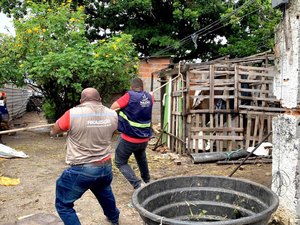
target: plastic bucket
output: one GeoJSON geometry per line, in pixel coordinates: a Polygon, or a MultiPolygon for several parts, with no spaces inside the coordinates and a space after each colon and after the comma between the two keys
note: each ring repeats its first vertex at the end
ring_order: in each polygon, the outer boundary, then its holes
{"type": "Polygon", "coordinates": [[[215,225],[266,225],[268,222],[273,212],[277,209],[279,202],[277,195],[267,187],[247,180],[234,178],[215,176],[186,176],[184,177],[171,177],[155,181],[135,191],[133,195],[133,205],[139,213],[141,217],[147,225],[161,225],[165,224],[172,225],[193,225],[199,224],[204,225],[208,224],[215,225]]]}

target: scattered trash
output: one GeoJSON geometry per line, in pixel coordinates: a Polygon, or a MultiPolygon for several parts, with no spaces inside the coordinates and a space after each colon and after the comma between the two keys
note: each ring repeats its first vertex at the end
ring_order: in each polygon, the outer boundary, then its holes
{"type": "MultiPolygon", "coordinates": [[[[193,139],[192,144],[192,149],[196,150],[196,145],[198,145],[198,150],[201,150],[206,151],[210,150],[211,146],[210,145],[210,141],[206,140],[199,139],[196,143],[196,139],[193,139]]],[[[188,138],[186,138],[186,147],[188,150],[190,143],[189,145],[188,138]]],[[[198,134],[199,136],[203,136],[204,135],[202,131],[201,130],[198,134]]]]}
{"type": "Polygon", "coordinates": [[[20,180],[19,178],[15,179],[16,178],[3,177],[5,176],[0,176],[0,185],[5,186],[15,186],[19,184],[20,184],[20,180]]]}
{"type": "Polygon", "coordinates": [[[177,159],[178,160],[174,160],[175,165],[181,165],[183,163],[181,161],[177,159]]]}
{"type": "Polygon", "coordinates": [[[25,153],[21,151],[17,151],[14,149],[10,148],[10,147],[3,144],[0,144],[0,157],[7,158],[12,158],[17,157],[24,158],[28,158],[29,156],[25,154],[25,153]]]}
{"type": "Polygon", "coordinates": [[[38,214],[32,214],[24,216],[18,218],[18,222],[16,224],[24,225],[35,224],[48,224],[63,225],[63,223],[60,218],[59,219],[56,215],[52,214],[40,213],[36,213],[38,214]]]}
{"type": "MultiPolygon", "coordinates": [[[[263,142],[253,153],[254,155],[259,156],[267,156],[271,155],[272,151],[272,147],[273,147],[272,143],[267,142],[263,142]]],[[[247,151],[249,152],[253,152],[251,151],[256,147],[248,147],[247,151]]]]}
{"type": "Polygon", "coordinates": [[[126,205],[130,208],[133,208],[134,207],[132,201],[131,201],[126,205]]]}

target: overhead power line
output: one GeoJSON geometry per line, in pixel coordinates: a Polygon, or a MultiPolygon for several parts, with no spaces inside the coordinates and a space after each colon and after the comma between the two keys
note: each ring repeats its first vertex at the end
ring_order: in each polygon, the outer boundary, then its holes
{"type": "MultiPolygon", "coordinates": [[[[256,0],[248,0],[242,5],[231,13],[224,17],[216,21],[215,21],[203,28],[180,40],[179,43],[180,46],[183,46],[187,44],[192,41],[193,41],[193,37],[197,36],[198,38],[206,35],[224,27],[225,26],[229,24],[230,23],[226,23],[225,25],[220,26],[216,28],[217,24],[218,25],[229,18],[233,15],[235,15],[244,8],[249,5],[253,3],[256,0]],[[212,31],[209,30],[213,29],[214,27],[214,30],[212,31]]],[[[174,46],[169,46],[161,50],[154,54],[153,55],[153,56],[162,55],[166,52],[175,48],[174,46]]],[[[248,15],[258,10],[259,9],[247,14],[245,15],[248,15]]],[[[244,16],[239,19],[246,17],[244,16]]]]}

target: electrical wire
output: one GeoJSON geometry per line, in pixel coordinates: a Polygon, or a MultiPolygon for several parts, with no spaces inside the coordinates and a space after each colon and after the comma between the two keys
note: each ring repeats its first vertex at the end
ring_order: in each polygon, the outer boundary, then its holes
{"type": "MultiPolygon", "coordinates": [[[[276,189],[276,194],[281,197],[285,195],[288,190],[289,185],[290,187],[291,181],[291,180],[289,176],[285,171],[281,169],[281,157],[282,151],[283,135],[279,135],[279,148],[277,166],[277,172],[276,170],[273,174],[272,185],[273,183],[273,189],[276,189]]],[[[282,82],[283,78],[283,74],[281,71],[281,75],[280,77],[281,81],[280,88],[280,99],[282,99],[283,93],[283,89],[282,82]]],[[[282,72],[283,64],[283,60],[281,60],[281,70],[282,72]]],[[[285,14],[286,8],[286,7],[285,5],[284,12],[285,14]]],[[[283,116],[282,112],[279,116],[283,116]]]]}
{"type": "MultiPolygon", "coordinates": [[[[227,15],[227,16],[216,21],[199,30],[188,36],[180,40],[179,42],[182,42],[181,45],[185,43],[186,41],[190,41],[190,37],[191,39],[194,35],[198,35],[210,29],[219,24],[225,20],[229,18],[233,15],[237,14],[241,9],[245,7],[249,4],[250,4],[255,0],[247,0],[243,5],[236,9],[231,13],[227,15]]],[[[160,51],[164,51],[166,49],[170,50],[174,48],[171,46],[170,46],[160,51]]]]}
{"type": "MultiPolygon", "coordinates": [[[[216,21],[199,30],[184,38],[179,41],[180,46],[182,46],[191,41],[193,36],[197,35],[199,38],[199,34],[203,34],[218,25],[222,22],[229,18],[233,15],[235,15],[242,9],[255,1],[256,0],[247,0],[243,5],[236,9],[231,13],[227,15],[227,16],[216,21]]],[[[164,53],[169,51],[170,50],[174,49],[174,46],[169,46],[161,50],[154,54],[152,55],[154,56],[161,55],[164,53]]],[[[225,26],[224,25],[219,28],[217,29],[219,29],[225,26]]],[[[217,30],[216,28],[214,31],[217,30]]],[[[229,24],[228,22],[227,24],[229,24]]]]}
{"type": "MultiPolygon", "coordinates": [[[[225,24],[222,24],[224,25],[218,27],[213,30],[209,31],[206,33],[204,33],[200,36],[197,37],[203,37],[216,31],[217,30],[218,30],[225,27],[231,23],[229,22],[225,24]]],[[[251,11],[253,12],[248,13],[241,17],[236,21],[241,21],[243,18],[256,12],[259,10],[260,10],[260,8],[256,8],[258,9],[251,11]]],[[[187,45],[192,40],[188,40],[184,41],[181,45],[181,47],[183,47],[187,45]]],[[[156,52],[156,56],[159,52],[161,54],[170,50],[174,48],[172,47],[167,48],[169,49],[165,49],[165,51],[162,50],[157,53],[156,52]]]]}

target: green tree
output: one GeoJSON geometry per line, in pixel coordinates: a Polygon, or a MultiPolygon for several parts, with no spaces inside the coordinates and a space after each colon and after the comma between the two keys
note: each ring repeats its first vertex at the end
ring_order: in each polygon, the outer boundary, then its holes
{"type": "Polygon", "coordinates": [[[281,11],[272,9],[271,0],[245,0],[241,0],[231,5],[235,7],[229,7],[227,11],[223,16],[223,18],[228,18],[229,20],[227,24],[228,30],[228,34],[226,35],[227,43],[219,49],[220,55],[226,55],[228,54],[232,56],[239,57],[247,56],[272,49],[275,44],[274,40],[275,30],[276,25],[278,24],[281,18],[281,11]],[[234,8],[240,9],[234,14],[234,8]]]}
{"type": "MultiPolygon", "coordinates": [[[[85,12],[88,16],[86,19],[86,35],[91,41],[106,38],[122,32],[132,35],[138,51],[142,56],[150,56],[173,55],[179,59],[192,59],[197,58],[208,59],[218,57],[229,54],[233,57],[237,56],[239,57],[246,56],[267,50],[272,48],[274,43],[274,29],[280,18],[280,12],[271,8],[271,0],[193,0],[121,0],[72,0],[72,5],[74,9],[83,5],[85,6],[85,12]],[[227,40],[225,44],[220,40],[227,40]]],[[[7,0],[3,0],[4,4],[0,5],[0,10],[9,9],[7,2],[12,2],[7,0]]],[[[9,7],[14,7],[11,3],[9,7]]],[[[64,1],[62,0],[52,0],[55,1],[64,1]]],[[[26,7],[24,2],[23,7],[26,7]]]]}
{"type": "Polygon", "coordinates": [[[45,96],[46,100],[44,107],[47,111],[48,118],[56,119],[67,109],[77,104],[82,90],[84,87],[92,86],[98,89],[102,98],[106,99],[113,94],[121,91],[127,87],[132,74],[136,73],[137,68],[138,58],[130,35],[121,34],[105,40],[96,41],[92,43],[85,37],[85,16],[83,7],[78,7],[77,10],[70,10],[70,4],[64,4],[60,5],[52,4],[38,4],[27,2],[30,7],[30,13],[26,16],[15,21],[16,34],[15,38],[2,36],[0,55],[0,75],[2,79],[9,74],[8,78],[4,79],[20,84],[21,81],[26,82],[40,89],[45,96]]]}
{"type": "Polygon", "coordinates": [[[104,38],[121,31],[133,35],[133,40],[137,45],[138,51],[145,56],[160,55],[174,55],[180,59],[191,59],[198,58],[207,59],[229,54],[233,57],[238,56],[246,56],[273,48],[274,40],[274,29],[280,18],[280,12],[271,8],[271,0],[196,0],[192,1],[180,0],[159,1],[153,0],[91,1],[86,4],[86,13],[91,16],[86,21],[88,26],[87,33],[89,39],[98,38],[104,38]],[[225,44],[220,40],[227,40],[225,44]]]}
{"type": "Polygon", "coordinates": [[[181,58],[192,58],[204,55],[209,51],[216,51],[211,47],[211,40],[213,40],[218,36],[224,36],[224,29],[219,29],[214,32],[201,37],[195,37],[193,42],[191,38],[183,42],[179,41],[188,36],[196,31],[204,28],[220,18],[221,14],[225,12],[226,6],[222,0],[197,0],[193,1],[177,0],[164,1],[148,0],[126,0],[120,1],[116,0],[114,1],[90,1],[86,13],[91,16],[87,20],[88,27],[87,34],[90,39],[97,38],[104,38],[121,31],[133,35],[133,40],[137,45],[138,51],[145,56],[150,56],[155,54],[160,55],[170,55],[174,54],[181,58]],[[163,51],[160,50],[170,46],[171,47],[163,51]],[[105,31],[99,34],[99,29],[105,31]]]}

